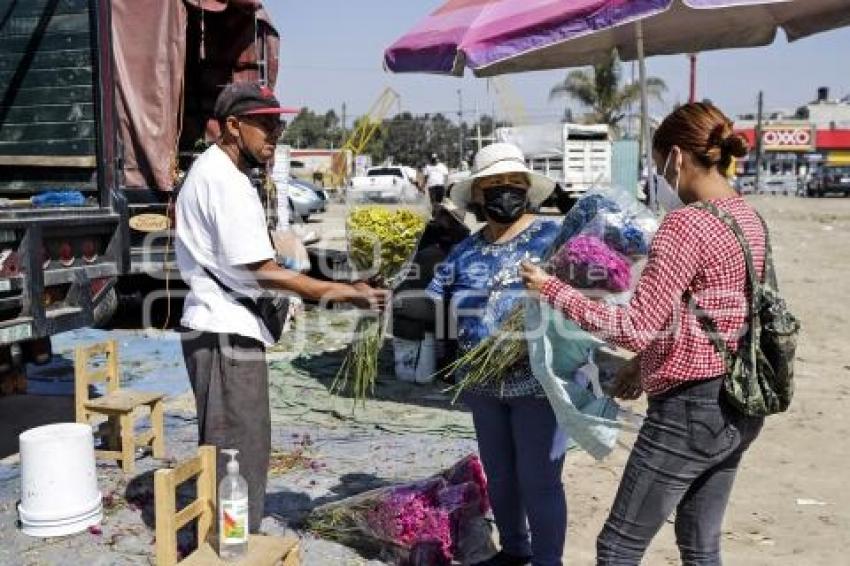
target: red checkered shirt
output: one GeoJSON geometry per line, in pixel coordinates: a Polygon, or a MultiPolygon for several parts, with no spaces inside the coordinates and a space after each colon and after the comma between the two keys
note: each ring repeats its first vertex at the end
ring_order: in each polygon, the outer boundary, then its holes
{"type": "MultiPolygon", "coordinates": [[[[639,354],[642,388],[650,395],[657,395],[685,382],[708,379],[725,373],[724,364],[684,299],[685,292],[690,292],[697,304],[711,316],[732,352],[737,350],[739,339],[746,331],[748,295],[746,284],[746,267],[742,250],[731,229],[707,211],[691,207],[686,207],[666,215],[653,241],[647,263],[628,306],[613,306],[587,298],[581,292],[554,278],[549,278],[540,292],[547,301],[584,329],[609,342],[639,354]]],[[[765,251],[763,227],[755,211],[739,196],[712,201],[715,205],[729,213],[736,219],[749,242],[757,272],[762,273],[765,251]]]]}

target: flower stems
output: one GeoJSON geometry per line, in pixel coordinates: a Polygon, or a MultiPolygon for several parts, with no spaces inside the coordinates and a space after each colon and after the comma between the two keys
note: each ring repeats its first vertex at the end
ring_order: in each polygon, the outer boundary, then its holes
{"type": "Polygon", "coordinates": [[[330,387],[330,393],[340,395],[348,391],[354,399],[356,407],[358,401],[365,405],[366,398],[374,393],[379,367],[379,355],[383,345],[384,328],[387,316],[375,313],[367,313],[360,317],[356,326],[354,339],[349,348],[346,356],[330,387]]]}
{"type": "Polygon", "coordinates": [[[453,393],[452,403],[456,403],[461,394],[466,390],[484,385],[493,382],[501,383],[505,378],[510,368],[520,361],[527,353],[527,345],[524,336],[525,327],[524,312],[523,308],[517,308],[509,315],[501,326],[498,332],[482,341],[446,368],[450,372],[460,369],[467,370],[466,374],[458,383],[446,391],[453,393]]]}

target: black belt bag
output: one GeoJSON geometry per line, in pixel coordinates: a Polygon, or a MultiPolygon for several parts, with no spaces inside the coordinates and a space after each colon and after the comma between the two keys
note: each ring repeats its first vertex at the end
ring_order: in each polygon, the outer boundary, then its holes
{"type": "Polygon", "coordinates": [[[227,286],[206,267],[202,267],[203,271],[224,291],[230,295],[236,302],[243,306],[263,322],[275,342],[279,342],[289,316],[289,306],[290,302],[287,297],[277,294],[266,294],[254,299],[238,292],[227,286]]]}

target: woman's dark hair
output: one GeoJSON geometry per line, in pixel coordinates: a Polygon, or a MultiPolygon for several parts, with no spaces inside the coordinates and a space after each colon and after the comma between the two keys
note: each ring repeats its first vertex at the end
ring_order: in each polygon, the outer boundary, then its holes
{"type": "Polygon", "coordinates": [[[707,103],[691,103],[682,106],[666,117],[653,136],[653,149],[666,157],[674,146],[691,153],[700,164],[707,168],[717,167],[722,174],[726,175],[734,157],[745,157],[749,151],[749,143],[745,137],[733,132],[733,122],[714,106],[707,103]]]}

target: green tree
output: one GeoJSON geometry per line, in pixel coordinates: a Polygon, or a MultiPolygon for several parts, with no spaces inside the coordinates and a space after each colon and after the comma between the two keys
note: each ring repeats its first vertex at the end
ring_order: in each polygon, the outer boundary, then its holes
{"type": "Polygon", "coordinates": [[[310,109],[302,109],[300,113],[294,118],[282,137],[282,142],[297,148],[312,148],[327,149],[339,147],[343,144],[341,123],[335,112],[331,110],[321,116],[310,109]]]}
{"type": "MultiPolygon", "coordinates": [[[[576,70],[569,72],[565,79],[554,86],[550,92],[550,99],[567,97],[576,101],[591,110],[589,121],[606,124],[619,131],[619,123],[625,118],[628,107],[640,101],[640,83],[635,83],[624,85],[622,79],[622,65],[613,50],[609,58],[587,70],[576,70]]],[[[667,86],[662,79],[650,76],[647,80],[647,93],[650,99],[661,101],[663,93],[667,91],[667,86]]]]}

